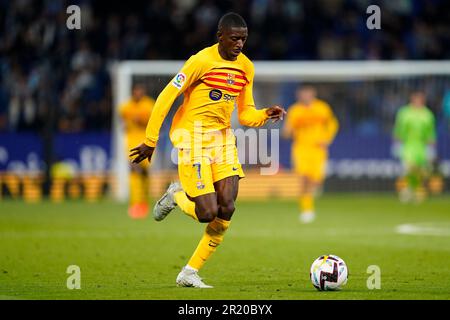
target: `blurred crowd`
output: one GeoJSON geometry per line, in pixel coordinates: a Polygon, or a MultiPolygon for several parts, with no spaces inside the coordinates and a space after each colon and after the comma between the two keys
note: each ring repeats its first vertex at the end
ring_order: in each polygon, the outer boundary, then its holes
{"type": "Polygon", "coordinates": [[[233,11],[240,13],[247,21],[250,35],[246,47],[246,53],[255,60],[345,60],[426,59],[450,59],[450,2],[445,0],[388,0],[380,1],[358,0],[318,0],[314,1],[280,0],[170,0],[122,1],[84,0],[72,1],[50,0],[0,0],[0,131],[41,131],[50,125],[60,132],[77,132],[89,130],[110,130],[112,109],[110,66],[115,60],[134,59],[175,59],[184,60],[197,51],[215,42],[215,36],[218,20],[223,13],[233,11]],[[381,30],[369,30],[366,26],[366,7],[375,3],[381,7],[381,30]],[[81,7],[81,30],[68,30],[66,8],[73,3],[81,7]]]}

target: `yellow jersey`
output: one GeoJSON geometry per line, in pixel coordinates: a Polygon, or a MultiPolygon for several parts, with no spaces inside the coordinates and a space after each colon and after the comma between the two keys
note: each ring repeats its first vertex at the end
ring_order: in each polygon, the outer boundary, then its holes
{"type": "Polygon", "coordinates": [[[299,103],[293,104],[288,110],[286,124],[288,131],[292,132],[293,140],[293,146],[302,148],[313,147],[318,147],[321,145],[329,145],[333,140],[338,130],[339,123],[333,113],[331,108],[326,102],[316,98],[309,106],[299,103]]]}
{"type": "Polygon", "coordinates": [[[155,101],[151,97],[145,96],[138,101],[131,99],[125,103],[121,106],[119,112],[125,126],[125,130],[127,134],[142,134],[145,129],[145,123],[150,117],[155,101]],[[140,121],[136,121],[137,118],[140,121]]]}
{"type": "Polygon", "coordinates": [[[191,148],[195,146],[208,147],[235,144],[235,137],[231,132],[231,116],[236,104],[238,108],[238,117],[241,124],[248,126],[262,126],[268,118],[266,109],[256,110],[252,91],[253,87],[254,69],[253,63],[242,53],[233,61],[226,60],[221,57],[218,50],[218,43],[200,51],[188,59],[180,71],[163,90],[157,98],[152,114],[147,125],[145,142],[148,146],[155,147],[159,137],[160,128],[172,104],[179,95],[184,94],[184,100],[174,116],[170,132],[170,137],[174,146],[178,148],[191,148]]]}

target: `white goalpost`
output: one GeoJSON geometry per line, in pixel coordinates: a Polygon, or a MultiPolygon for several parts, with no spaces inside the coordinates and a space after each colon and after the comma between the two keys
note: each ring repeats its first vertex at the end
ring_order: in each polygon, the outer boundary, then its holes
{"type": "MultiPolygon", "coordinates": [[[[281,104],[277,99],[282,91],[282,86],[302,82],[312,82],[320,84],[327,84],[329,88],[337,87],[339,84],[359,82],[365,95],[372,95],[379,90],[388,92],[392,91],[404,96],[410,88],[419,85],[436,87],[441,91],[445,89],[450,90],[450,61],[296,61],[255,61],[255,86],[254,91],[256,105],[261,106],[272,104],[281,104]],[[374,85],[377,80],[382,82],[374,85]]],[[[121,104],[130,98],[133,83],[138,80],[148,83],[152,90],[154,98],[183,65],[184,61],[125,61],[114,64],[111,70],[113,86],[113,102],[114,106],[111,151],[112,155],[111,172],[115,178],[116,184],[114,199],[124,202],[128,197],[128,169],[129,161],[125,152],[124,138],[120,121],[117,110],[121,104]]],[[[355,93],[340,85],[338,94],[344,97],[355,93]]],[[[153,169],[157,170],[162,167],[157,165],[153,169]]]]}

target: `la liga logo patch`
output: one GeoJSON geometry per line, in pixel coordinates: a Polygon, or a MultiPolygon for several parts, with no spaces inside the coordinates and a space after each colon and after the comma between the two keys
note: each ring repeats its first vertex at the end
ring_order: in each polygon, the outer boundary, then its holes
{"type": "Polygon", "coordinates": [[[186,79],[186,75],[183,73],[178,73],[174,78],[172,82],[172,85],[176,87],[177,89],[181,89],[183,86],[186,79]]]}

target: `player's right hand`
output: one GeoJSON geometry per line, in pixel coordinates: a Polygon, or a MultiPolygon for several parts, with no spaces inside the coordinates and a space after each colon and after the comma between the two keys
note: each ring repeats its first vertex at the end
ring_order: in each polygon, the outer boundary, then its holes
{"type": "Polygon", "coordinates": [[[132,160],[132,163],[139,163],[145,159],[148,158],[149,163],[150,161],[155,148],[153,147],[147,146],[147,145],[143,143],[140,145],[130,150],[131,154],[128,156],[132,157],[136,156],[137,157],[132,160]]]}
{"type": "Polygon", "coordinates": [[[272,107],[271,107],[266,110],[266,114],[268,115],[269,119],[272,119],[272,122],[276,122],[280,120],[283,120],[284,115],[287,113],[282,107],[278,106],[274,106],[272,107]]]}

